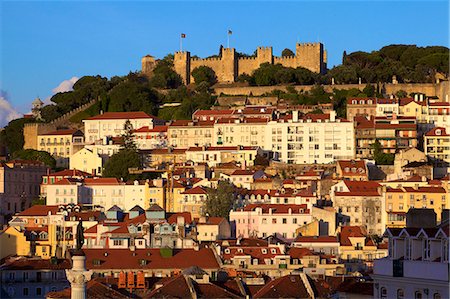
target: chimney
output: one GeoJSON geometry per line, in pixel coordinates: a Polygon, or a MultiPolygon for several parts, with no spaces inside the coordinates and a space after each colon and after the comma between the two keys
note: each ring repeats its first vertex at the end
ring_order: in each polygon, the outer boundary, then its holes
{"type": "Polygon", "coordinates": [[[424,98],[424,95],[422,94],[419,95],[420,102],[423,102],[424,98]]]}
{"type": "Polygon", "coordinates": [[[336,111],[332,110],[331,112],[330,110],[330,120],[331,122],[335,122],[336,120],[336,111]]]}
{"type": "Polygon", "coordinates": [[[296,110],[294,111],[292,111],[292,121],[294,122],[298,122],[298,111],[296,110]]]}
{"type": "Polygon", "coordinates": [[[417,103],[418,99],[418,94],[414,94],[414,101],[416,101],[417,103]]]}

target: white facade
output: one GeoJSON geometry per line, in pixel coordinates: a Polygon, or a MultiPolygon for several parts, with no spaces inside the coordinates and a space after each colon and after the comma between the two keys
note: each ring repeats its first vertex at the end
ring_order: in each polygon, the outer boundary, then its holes
{"type": "Polygon", "coordinates": [[[251,147],[237,146],[233,147],[229,146],[227,147],[195,147],[189,148],[186,152],[186,160],[190,160],[196,163],[208,163],[209,167],[214,167],[218,164],[223,163],[234,161],[240,163],[245,166],[253,166],[255,159],[258,153],[262,155],[262,150],[258,147],[251,147]]]}
{"type": "Polygon", "coordinates": [[[274,121],[269,122],[267,130],[270,137],[267,138],[264,149],[278,152],[280,161],[290,164],[330,163],[337,160],[348,159],[353,159],[355,156],[355,133],[353,123],[345,120],[337,119],[333,110],[329,115],[313,115],[300,119],[297,112],[295,110],[291,119],[274,121]]]}
{"type": "Polygon", "coordinates": [[[143,112],[108,112],[103,114],[102,114],[83,120],[84,125],[85,139],[87,143],[91,143],[109,136],[120,136],[124,134],[124,125],[128,119],[134,129],[145,127],[153,128],[153,127],[164,123],[160,120],[143,112]]]}
{"type": "Polygon", "coordinates": [[[100,175],[102,174],[103,167],[105,162],[103,158],[95,151],[91,150],[87,148],[83,148],[83,149],[74,154],[70,158],[70,169],[76,169],[84,171],[84,172],[93,173],[100,175]]]}
{"type": "Polygon", "coordinates": [[[291,239],[296,237],[296,230],[300,227],[309,223],[313,220],[311,209],[308,209],[307,205],[263,204],[251,204],[240,210],[230,211],[230,221],[235,221],[236,231],[236,236],[245,238],[252,237],[264,238],[274,234],[287,239],[291,239]]]}

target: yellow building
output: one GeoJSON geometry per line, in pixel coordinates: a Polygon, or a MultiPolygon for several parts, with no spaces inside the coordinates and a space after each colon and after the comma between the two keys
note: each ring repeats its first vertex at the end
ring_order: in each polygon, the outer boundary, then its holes
{"type": "Polygon", "coordinates": [[[198,186],[187,190],[181,193],[181,197],[179,200],[175,200],[174,212],[190,212],[193,217],[198,217],[203,216],[203,206],[207,198],[207,191],[202,187],[198,186]]]}
{"type": "Polygon", "coordinates": [[[69,158],[84,146],[84,135],[81,131],[72,129],[68,129],[64,130],[58,130],[43,134],[38,135],[38,150],[42,151],[46,151],[52,155],[56,160],[57,164],[55,165],[58,167],[62,167],[67,168],[69,165],[69,158]]]}
{"type": "Polygon", "coordinates": [[[430,186],[422,187],[417,186],[413,187],[387,188],[385,194],[385,204],[387,216],[387,220],[386,227],[405,227],[406,223],[406,214],[410,208],[424,208],[433,209],[437,216],[437,221],[440,222],[443,209],[449,209],[450,205],[449,204],[450,196],[448,193],[448,189],[438,186],[430,186]]]}
{"type": "Polygon", "coordinates": [[[97,150],[91,150],[87,148],[83,148],[74,154],[70,158],[70,169],[76,169],[81,170],[88,173],[101,175],[103,168],[106,159],[102,158],[102,156],[98,154],[97,150]]]}
{"type": "Polygon", "coordinates": [[[24,256],[30,255],[30,242],[26,238],[23,232],[17,227],[13,227],[11,226],[0,232],[0,242],[1,246],[0,255],[0,259],[13,255],[24,256]]]}

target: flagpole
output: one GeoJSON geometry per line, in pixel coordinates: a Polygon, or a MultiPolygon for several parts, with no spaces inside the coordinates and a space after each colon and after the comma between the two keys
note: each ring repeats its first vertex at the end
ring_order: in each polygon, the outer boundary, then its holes
{"type": "Polygon", "coordinates": [[[182,37],[180,34],[180,52],[182,52],[182,37]]]}
{"type": "Polygon", "coordinates": [[[228,30],[227,35],[227,48],[229,48],[229,37],[230,35],[228,30]]]}

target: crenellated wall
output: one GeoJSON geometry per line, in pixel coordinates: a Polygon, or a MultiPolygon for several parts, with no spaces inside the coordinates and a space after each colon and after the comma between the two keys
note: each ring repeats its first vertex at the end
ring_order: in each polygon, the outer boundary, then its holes
{"type": "MultiPolygon", "coordinates": [[[[250,75],[264,63],[276,64],[279,63],[284,66],[293,68],[302,67],[306,68],[314,72],[320,72],[324,73],[326,70],[326,57],[322,43],[308,43],[306,44],[296,44],[296,56],[290,57],[274,57],[272,47],[258,47],[256,57],[238,57],[235,48],[222,48],[221,57],[210,58],[202,59],[190,57],[190,52],[175,52],[174,57],[174,70],[182,77],[184,84],[189,84],[193,82],[192,71],[199,66],[206,66],[212,68],[215,72],[219,83],[230,83],[235,82],[238,76],[244,74],[250,75]]],[[[148,75],[148,71],[152,69],[152,62],[148,55],[142,59],[142,72],[148,75]]]]}

